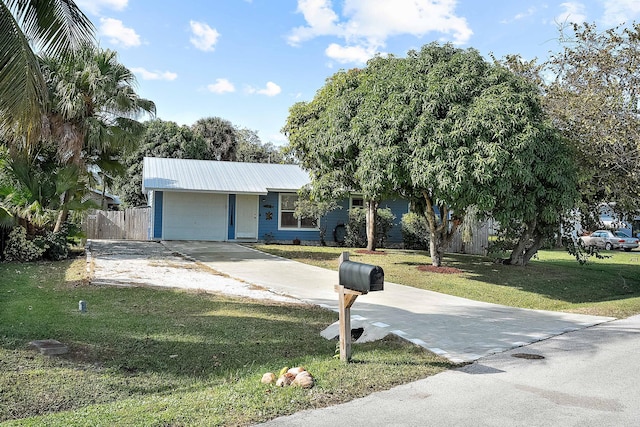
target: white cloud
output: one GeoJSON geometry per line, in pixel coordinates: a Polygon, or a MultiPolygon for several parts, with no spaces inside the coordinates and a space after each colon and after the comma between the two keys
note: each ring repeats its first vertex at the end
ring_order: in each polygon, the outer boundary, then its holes
{"type": "Polygon", "coordinates": [[[337,24],[339,17],[332,9],[331,0],[299,0],[298,5],[297,12],[302,13],[308,25],[307,27],[298,27],[294,29],[289,37],[290,44],[295,45],[318,36],[327,35],[339,35],[342,31],[337,24]]]}
{"type": "Polygon", "coordinates": [[[324,52],[330,58],[340,63],[364,63],[375,55],[375,50],[361,46],[341,46],[335,43],[331,43],[324,52]]]}
{"type": "Polygon", "coordinates": [[[564,11],[555,18],[556,23],[562,24],[567,23],[574,23],[581,24],[588,20],[585,11],[585,7],[583,3],[577,2],[566,2],[561,4],[560,6],[564,11]]]}
{"type": "Polygon", "coordinates": [[[124,10],[128,4],[128,0],[76,0],[75,2],[78,7],[84,12],[88,12],[95,15],[99,15],[102,9],[109,9],[119,11],[124,10]]]}
{"type": "Polygon", "coordinates": [[[99,30],[100,34],[108,38],[110,43],[127,47],[139,46],[141,43],[139,35],[132,28],[128,28],[123,25],[122,21],[111,18],[100,18],[100,28],[99,30]]]}
{"type": "Polygon", "coordinates": [[[268,83],[267,81],[266,87],[263,89],[258,90],[257,93],[260,94],[268,96],[275,96],[281,93],[281,87],[273,82],[269,81],[268,83]]]}
{"type": "Polygon", "coordinates": [[[535,7],[530,7],[527,11],[516,14],[513,18],[509,19],[502,20],[501,23],[505,24],[510,23],[516,21],[518,21],[531,16],[535,14],[536,12],[537,11],[535,7]]]}
{"type": "Polygon", "coordinates": [[[298,12],[304,16],[307,25],[292,29],[288,39],[289,44],[296,46],[315,37],[326,36],[334,36],[344,40],[346,48],[334,43],[327,49],[327,53],[333,53],[346,60],[351,56],[362,63],[362,52],[374,53],[385,46],[387,39],[392,36],[409,34],[420,38],[428,33],[435,32],[450,35],[454,43],[463,44],[467,42],[473,33],[465,18],[455,15],[456,0],[372,0],[345,0],[341,18],[335,11],[331,0],[298,0],[298,12]]]}
{"type": "Polygon", "coordinates": [[[640,2],[637,0],[606,0],[604,3],[605,12],[603,18],[603,23],[608,26],[615,26],[625,22],[628,24],[640,16],[640,2]]]}
{"type": "Polygon", "coordinates": [[[255,93],[268,96],[270,97],[275,96],[281,93],[281,87],[273,82],[269,81],[266,84],[265,88],[261,89],[257,89],[251,86],[246,86],[244,91],[248,94],[255,94],[255,93]]]}
{"type": "Polygon", "coordinates": [[[193,35],[190,39],[191,43],[198,49],[204,51],[214,51],[216,42],[220,35],[217,30],[213,29],[206,23],[194,21],[190,21],[190,27],[193,35]]]}
{"type": "Polygon", "coordinates": [[[206,88],[211,92],[221,94],[235,92],[235,87],[228,79],[222,78],[218,78],[214,84],[209,84],[206,88]]]}
{"type": "Polygon", "coordinates": [[[163,71],[151,71],[144,69],[146,68],[138,67],[136,68],[131,68],[131,71],[140,76],[144,80],[160,80],[173,81],[178,77],[177,73],[167,71],[161,72],[163,71]]]}

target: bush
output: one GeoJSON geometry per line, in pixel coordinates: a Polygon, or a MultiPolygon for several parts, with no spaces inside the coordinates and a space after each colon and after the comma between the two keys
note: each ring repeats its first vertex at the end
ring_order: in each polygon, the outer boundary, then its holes
{"type": "Polygon", "coordinates": [[[427,221],[425,217],[413,212],[408,213],[404,214],[401,220],[401,230],[403,238],[404,247],[407,249],[429,250],[429,234],[427,221]]]}
{"type": "MultiPolygon", "coordinates": [[[[366,210],[362,208],[354,208],[349,210],[349,220],[345,228],[345,245],[349,247],[367,247],[366,220],[366,210]]],[[[376,234],[376,247],[385,247],[388,235],[394,224],[395,216],[389,208],[377,209],[376,234]]]]}
{"type": "Polygon", "coordinates": [[[44,236],[38,237],[34,239],[39,246],[45,247],[45,251],[43,255],[43,258],[54,261],[62,260],[68,258],[69,248],[67,241],[68,233],[68,225],[64,224],[59,232],[53,232],[47,231],[44,236]]]}
{"type": "Polygon", "coordinates": [[[27,240],[25,227],[19,226],[13,228],[9,235],[4,252],[5,260],[8,261],[29,262],[41,259],[46,250],[45,244],[39,245],[37,241],[27,240]]]}

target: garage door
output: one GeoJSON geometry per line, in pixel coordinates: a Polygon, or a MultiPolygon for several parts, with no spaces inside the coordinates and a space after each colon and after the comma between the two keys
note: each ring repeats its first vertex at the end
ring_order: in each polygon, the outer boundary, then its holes
{"type": "Polygon", "coordinates": [[[163,240],[196,240],[225,241],[227,236],[227,194],[192,193],[182,192],[165,192],[163,204],[163,240]]]}

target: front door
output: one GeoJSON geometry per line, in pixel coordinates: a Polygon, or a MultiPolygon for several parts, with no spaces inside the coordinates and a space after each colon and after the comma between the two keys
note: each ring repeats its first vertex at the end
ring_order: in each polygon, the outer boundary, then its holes
{"type": "Polygon", "coordinates": [[[236,239],[257,239],[258,235],[258,212],[259,196],[249,195],[236,195],[236,239]]]}

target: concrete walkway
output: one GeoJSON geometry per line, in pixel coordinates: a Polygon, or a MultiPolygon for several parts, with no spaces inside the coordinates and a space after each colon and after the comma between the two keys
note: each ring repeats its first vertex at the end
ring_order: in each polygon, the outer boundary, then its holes
{"type": "MultiPolygon", "coordinates": [[[[470,362],[491,354],[498,353],[555,336],[613,320],[609,318],[565,313],[522,309],[475,301],[386,282],[382,292],[375,292],[359,297],[351,310],[353,327],[363,326],[366,334],[379,336],[387,332],[395,334],[457,363],[470,362]]],[[[337,311],[338,299],[333,287],[338,283],[338,273],[332,271],[273,256],[234,243],[169,241],[162,243],[171,250],[192,258],[220,272],[235,278],[267,288],[276,293],[288,295],[303,301],[337,311]]],[[[357,349],[353,356],[357,359],[357,349]]]]}

